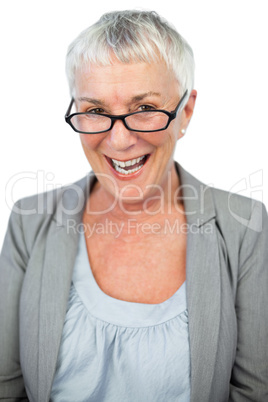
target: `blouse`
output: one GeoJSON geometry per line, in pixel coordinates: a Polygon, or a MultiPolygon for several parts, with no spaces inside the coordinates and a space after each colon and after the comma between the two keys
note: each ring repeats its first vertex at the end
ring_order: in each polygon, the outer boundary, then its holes
{"type": "Polygon", "coordinates": [[[190,358],[189,347],[188,314],[186,303],[186,282],[167,300],[158,304],[149,304],[129,302],[116,299],[105,294],[99,287],[92,273],[88,259],[84,235],[81,233],[73,274],[66,315],[51,394],[50,402],[71,402],[75,401],[110,402],[158,402],[169,401],[190,402],[190,358]]]}

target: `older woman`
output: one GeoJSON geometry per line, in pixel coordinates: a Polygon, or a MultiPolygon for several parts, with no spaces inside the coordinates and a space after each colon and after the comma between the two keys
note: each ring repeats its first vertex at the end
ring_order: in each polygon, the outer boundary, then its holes
{"type": "Polygon", "coordinates": [[[1,318],[0,397],[5,400],[58,401],[189,401],[195,402],[254,401],[268,401],[268,363],[267,348],[268,330],[267,287],[268,281],[267,214],[261,203],[205,186],[185,171],[173,158],[176,142],[184,135],[194,110],[196,92],[193,88],[193,57],[191,49],[183,38],[154,12],[125,11],[106,14],[97,23],[86,30],[71,44],[67,57],[67,73],[72,94],[65,121],[79,134],[84,152],[94,172],[73,185],[19,201],[12,212],[1,258],[1,318]]]}

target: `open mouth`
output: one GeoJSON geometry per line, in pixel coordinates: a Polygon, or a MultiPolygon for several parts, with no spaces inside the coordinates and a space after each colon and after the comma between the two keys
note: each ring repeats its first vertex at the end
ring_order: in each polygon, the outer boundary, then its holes
{"type": "Polygon", "coordinates": [[[129,160],[123,161],[121,161],[107,157],[108,160],[113,169],[120,173],[124,175],[129,175],[134,173],[138,171],[143,167],[147,160],[150,154],[146,154],[137,158],[129,160]]]}

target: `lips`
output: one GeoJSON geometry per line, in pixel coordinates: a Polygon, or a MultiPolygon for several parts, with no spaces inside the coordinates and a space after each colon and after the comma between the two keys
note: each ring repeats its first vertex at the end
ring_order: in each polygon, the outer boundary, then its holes
{"type": "Polygon", "coordinates": [[[115,171],[126,176],[128,176],[141,170],[142,168],[146,162],[150,154],[146,154],[133,159],[122,161],[106,157],[108,159],[109,163],[115,171]]]}
{"type": "Polygon", "coordinates": [[[119,161],[115,159],[112,159],[113,165],[122,167],[123,168],[133,166],[137,164],[142,160],[144,159],[146,155],[142,155],[144,156],[138,157],[138,158],[125,161],[119,161]]]}

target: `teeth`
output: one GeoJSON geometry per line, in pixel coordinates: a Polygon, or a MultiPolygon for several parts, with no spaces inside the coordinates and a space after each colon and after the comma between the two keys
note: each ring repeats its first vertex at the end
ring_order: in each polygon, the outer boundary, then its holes
{"type": "MultiPolygon", "coordinates": [[[[128,166],[132,166],[137,163],[139,163],[144,157],[145,159],[145,155],[144,155],[140,157],[139,157],[136,159],[129,160],[124,162],[123,161],[119,161],[114,159],[112,159],[114,165],[117,166],[121,167],[123,168],[128,166]]],[[[129,172],[131,171],[130,169],[129,172]]]]}
{"type": "Polygon", "coordinates": [[[133,169],[127,170],[121,168],[117,165],[114,165],[115,170],[126,175],[133,173],[139,170],[143,167],[143,163],[142,165],[133,169]]]}

